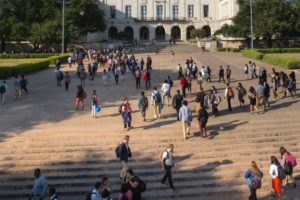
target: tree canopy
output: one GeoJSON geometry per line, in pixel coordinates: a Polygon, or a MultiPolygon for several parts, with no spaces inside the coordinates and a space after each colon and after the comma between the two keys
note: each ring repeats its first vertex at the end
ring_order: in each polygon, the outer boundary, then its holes
{"type": "MultiPolygon", "coordinates": [[[[283,39],[300,34],[300,0],[253,0],[253,35],[256,39],[262,37],[267,43],[268,47],[272,46],[271,39],[275,37],[279,39],[283,39]]],[[[250,25],[250,7],[249,0],[237,0],[239,7],[239,11],[237,15],[233,18],[233,25],[224,25],[221,29],[217,31],[215,35],[219,35],[221,34],[226,37],[242,37],[249,41],[251,36],[250,25]]]]}
{"type": "MultiPolygon", "coordinates": [[[[62,2],[54,0],[49,1],[39,0],[0,0],[1,5],[0,8],[0,27],[1,49],[3,52],[5,49],[5,40],[24,41],[30,41],[36,49],[41,44],[57,44],[61,42],[62,10],[62,2]]],[[[99,8],[99,4],[94,0],[65,0],[65,42],[67,43],[80,37],[85,35],[90,32],[103,31],[106,29],[104,18],[104,12],[99,8]]]]}

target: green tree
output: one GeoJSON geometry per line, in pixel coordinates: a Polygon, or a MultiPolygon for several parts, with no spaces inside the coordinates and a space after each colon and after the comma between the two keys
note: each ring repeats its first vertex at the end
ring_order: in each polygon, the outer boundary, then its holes
{"type": "Polygon", "coordinates": [[[10,39],[11,29],[12,24],[13,20],[13,16],[14,6],[11,0],[1,0],[0,3],[0,41],[1,45],[0,52],[5,52],[5,42],[10,39]]]}
{"type": "Polygon", "coordinates": [[[191,36],[194,40],[196,38],[200,39],[205,37],[206,33],[206,31],[202,29],[199,28],[197,29],[192,30],[191,35],[191,36]]]}

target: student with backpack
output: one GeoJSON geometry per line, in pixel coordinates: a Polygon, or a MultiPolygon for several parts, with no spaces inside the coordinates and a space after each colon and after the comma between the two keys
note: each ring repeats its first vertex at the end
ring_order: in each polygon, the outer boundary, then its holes
{"type": "Polygon", "coordinates": [[[121,185],[121,192],[118,196],[118,199],[116,200],[132,200],[133,196],[132,191],[128,189],[127,185],[124,183],[121,185]]]}
{"type": "Polygon", "coordinates": [[[5,100],[7,89],[8,88],[6,82],[7,81],[2,81],[2,83],[0,85],[0,101],[3,106],[5,104],[5,100]]]}
{"type": "Polygon", "coordinates": [[[224,95],[227,100],[228,106],[228,111],[230,111],[231,113],[232,109],[231,104],[231,100],[234,99],[234,94],[233,90],[230,86],[229,83],[226,84],[227,86],[225,90],[225,95],[224,95]]]}
{"type": "Polygon", "coordinates": [[[66,71],[64,76],[65,86],[66,91],[70,90],[69,89],[69,85],[71,81],[71,77],[68,71],[66,71]]]}
{"type": "Polygon", "coordinates": [[[174,187],[172,177],[172,167],[175,166],[173,154],[174,149],[174,145],[169,143],[166,149],[163,153],[161,159],[161,166],[162,168],[165,172],[163,178],[161,180],[161,184],[165,186],[166,186],[165,182],[167,178],[168,179],[169,185],[172,191],[173,189],[174,191],[174,187]]]}
{"type": "Polygon", "coordinates": [[[167,79],[165,79],[163,84],[161,90],[163,94],[162,103],[164,106],[165,98],[166,96],[167,98],[167,104],[169,107],[170,95],[170,86],[167,79]]]}
{"type": "Polygon", "coordinates": [[[238,97],[240,105],[240,109],[241,108],[245,109],[245,105],[244,96],[246,96],[247,93],[245,88],[244,88],[240,82],[239,82],[237,87],[236,88],[237,92],[238,90],[238,97]]]}
{"type": "Polygon", "coordinates": [[[207,138],[207,127],[206,127],[208,120],[209,117],[205,107],[204,105],[203,108],[202,106],[198,113],[198,117],[197,117],[199,125],[200,132],[200,136],[203,138],[207,138]]]}
{"type": "Polygon", "coordinates": [[[143,121],[144,123],[146,120],[146,111],[148,107],[148,99],[145,95],[144,90],[143,92],[142,90],[141,95],[138,100],[138,106],[142,115],[143,121]]]}
{"type": "Polygon", "coordinates": [[[279,151],[280,153],[286,176],[286,183],[288,186],[289,182],[289,178],[294,182],[293,184],[293,188],[296,188],[296,182],[293,176],[293,170],[294,168],[297,164],[296,158],[289,152],[283,147],[280,147],[279,151]]]}
{"type": "Polygon", "coordinates": [[[283,169],[281,165],[275,156],[271,156],[271,165],[269,171],[269,173],[272,179],[273,196],[277,195],[278,199],[281,200],[282,200],[282,180],[286,179],[285,178],[284,170],[283,169]]]}
{"type": "Polygon", "coordinates": [[[63,77],[63,73],[58,67],[55,73],[57,82],[57,87],[61,87],[61,80],[62,82],[64,75],[63,77]]]}
{"type": "Polygon", "coordinates": [[[259,169],[255,161],[252,161],[250,167],[246,172],[244,176],[247,181],[247,185],[249,186],[250,192],[249,200],[257,200],[256,190],[261,188],[261,179],[263,178],[263,174],[259,169]]]}
{"type": "Polygon", "coordinates": [[[182,104],[183,104],[179,111],[179,118],[182,122],[183,134],[184,139],[187,139],[187,135],[188,136],[190,135],[190,131],[192,119],[192,113],[189,107],[188,108],[188,104],[186,100],[184,100],[182,104]]]}
{"type": "Polygon", "coordinates": [[[27,95],[28,95],[28,91],[27,87],[28,81],[24,76],[22,73],[20,83],[20,89],[21,91],[24,90],[26,94],[27,95]]]}
{"type": "Polygon", "coordinates": [[[161,106],[162,100],[160,92],[158,91],[156,86],[155,86],[151,96],[151,103],[154,109],[154,118],[155,118],[159,119],[161,116],[161,106]]]}

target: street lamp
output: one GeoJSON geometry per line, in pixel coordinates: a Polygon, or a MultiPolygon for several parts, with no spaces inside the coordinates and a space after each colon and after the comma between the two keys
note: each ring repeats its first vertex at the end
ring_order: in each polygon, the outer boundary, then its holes
{"type": "Polygon", "coordinates": [[[250,0],[250,22],[251,36],[251,50],[253,50],[253,15],[252,4],[252,0],[250,0]]]}
{"type": "Polygon", "coordinates": [[[66,3],[70,3],[69,2],[65,2],[65,0],[62,0],[58,2],[61,3],[62,3],[62,46],[61,53],[63,56],[64,52],[64,48],[65,34],[65,7],[66,3]]]}

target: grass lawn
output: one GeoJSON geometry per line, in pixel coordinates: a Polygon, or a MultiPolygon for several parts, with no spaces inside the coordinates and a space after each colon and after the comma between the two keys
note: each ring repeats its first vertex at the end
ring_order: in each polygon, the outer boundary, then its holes
{"type": "Polygon", "coordinates": [[[300,60],[300,53],[282,53],[280,54],[267,54],[269,55],[273,55],[279,57],[285,58],[298,59],[300,60]]]}
{"type": "Polygon", "coordinates": [[[263,58],[263,62],[264,61],[271,64],[278,65],[284,67],[288,69],[300,69],[300,53],[277,53],[275,54],[265,54],[263,58]]]}
{"type": "Polygon", "coordinates": [[[30,63],[34,63],[43,59],[0,59],[0,67],[13,67],[19,64],[30,63]]]}

